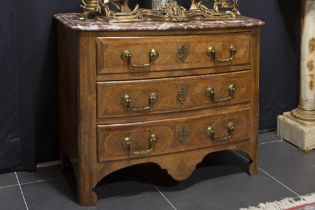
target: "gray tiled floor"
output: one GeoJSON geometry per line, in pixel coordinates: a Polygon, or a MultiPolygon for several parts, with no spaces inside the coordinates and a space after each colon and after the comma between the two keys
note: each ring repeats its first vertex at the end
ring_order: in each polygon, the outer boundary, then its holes
{"type": "Polygon", "coordinates": [[[284,143],[278,142],[269,147],[261,146],[260,152],[261,154],[260,167],[267,171],[283,183],[293,189],[298,195],[304,194],[315,193],[315,151],[310,152],[306,153],[298,149],[290,144],[286,142],[284,143]]]}
{"type": "Polygon", "coordinates": [[[17,181],[15,173],[8,173],[6,174],[0,174],[0,188],[6,186],[12,185],[16,185],[17,183],[17,181]]]}
{"type": "Polygon", "coordinates": [[[260,134],[260,169],[257,176],[248,176],[245,172],[246,164],[240,155],[234,152],[223,152],[209,155],[198,167],[190,178],[182,182],[176,182],[166,173],[153,164],[128,168],[113,174],[106,178],[96,189],[99,199],[97,206],[87,208],[79,206],[76,202],[73,190],[69,183],[75,178],[71,175],[65,177],[61,172],[58,166],[40,168],[35,172],[19,172],[0,175],[0,210],[4,209],[57,210],[87,209],[92,210],[104,209],[117,210],[170,210],[174,209],[185,210],[221,210],[238,209],[242,207],[246,207],[268,201],[280,200],[285,197],[292,197],[315,192],[315,151],[306,154],[287,142],[277,139],[275,132],[260,134]]]}
{"type": "Polygon", "coordinates": [[[17,172],[19,179],[19,180],[21,183],[25,183],[37,181],[53,179],[60,177],[63,177],[63,174],[61,170],[59,165],[53,165],[55,166],[46,167],[42,167],[37,169],[36,173],[22,172],[17,172]]]}
{"type": "Polygon", "coordinates": [[[277,142],[278,141],[283,141],[281,140],[276,136],[276,132],[267,132],[265,133],[260,134],[259,138],[260,144],[264,144],[277,142]]]}
{"type": "Polygon", "coordinates": [[[19,210],[24,209],[26,208],[23,199],[19,186],[12,186],[14,187],[1,188],[0,191],[0,209],[7,210],[19,210]]]}

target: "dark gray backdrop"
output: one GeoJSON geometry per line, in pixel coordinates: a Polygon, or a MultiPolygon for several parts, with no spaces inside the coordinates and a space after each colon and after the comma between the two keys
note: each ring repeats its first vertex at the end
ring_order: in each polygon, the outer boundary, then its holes
{"type": "MultiPolygon", "coordinates": [[[[11,169],[34,169],[35,162],[51,161],[58,158],[57,112],[56,53],[56,35],[55,26],[52,19],[53,14],[60,12],[72,12],[79,11],[79,0],[26,0],[4,1],[0,4],[0,86],[0,121],[0,170],[11,169]]],[[[259,18],[265,21],[267,25],[262,28],[261,62],[260,129],[276,128],[276,118],[279,113],[290,110],[296,106],[298,101],[299,40],[299,0],[240,0],[243,15],[259,18]]],[[[189,0],[181,0],[181,4],[188,6],[189,0]]],[[[143,0],[138,2],[149,5],[148,1],[143,0]]]]}

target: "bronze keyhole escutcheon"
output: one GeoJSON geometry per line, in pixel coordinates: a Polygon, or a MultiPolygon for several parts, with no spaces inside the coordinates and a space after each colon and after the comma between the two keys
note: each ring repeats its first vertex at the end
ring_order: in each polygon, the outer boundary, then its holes
{"type": "Polygon", "coordinates": [[[187,141],[187,137],[188,137],[190,132],[189,131],[189,127],[187,126],[182,126],[184,127],[179,128],[177,132],[177,140],[182,144],[183,144],[187,141]]]}
{"type": "Polygon", "coordinates": [[[179,90],[178,88],[177,95],[177,100],[182,104],[184,104],[186,101],[188,97],[188,92],[187,88],[180,88],[179,90]]]}
{"type": "Polygon", "coordinates": [[[177,54],[179,59],[181,62],[185,62],[188,56],[189,52],[189,49],[188,48],[184,43],[178,50],[177,54]]]}

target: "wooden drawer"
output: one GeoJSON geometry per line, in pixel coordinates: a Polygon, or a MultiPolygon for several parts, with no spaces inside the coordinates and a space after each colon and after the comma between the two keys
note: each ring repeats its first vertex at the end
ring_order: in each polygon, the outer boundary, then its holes
{"type": "Polygon", "coordinates": [[[251,37],[249,33],[232,33],[230,34],[196,35],[184,36],[161,36],[139,37],[99,37],[96,39],[97,47],[97,70],[99,74],[106,74],[142,72],[161,72],[186,69],[207,68],[217,66],[237,65],[250,63],[250,39],[251,37]],[[139,66],[139,64],[149,64],[151,50],[155,50],[156,53],[151,53],[151,65],[145,65],[139,66]],[[233,45],[236,51],[231,50],[233,45]],[[232,58],[229,60],[222,61],[227,58],[232,58]],[[130,54],[125,53],[127,50],[130,54]],[[210,50],[207,55],[208,48],[210,50]],[[158,57],[153,56],[158,54],[158,57]],[[131,57],[126,56],[131,54],[131,57]],[[122,59],[123,56],[126,60],[122,59]]]}
{"type": "Polygon", "coordinates": [[[98,108],[97,115],[99,119],[104,118],[124,117],[127,116],[151,114],[164,113],[204,108],[248,102],[250,99],[250,71],[238,72],[225,74],[172,78],[119,82],[101,82],[97,83],[97,106],[98,108]]]}
{"type": "Polygon", "coordinates": [[[154,122],[145,122],[129,124],[113,125],[101,125],[97,126],[98,138],[98,158],[99,162],[106,161],[133,158],[137,158],[149,155],[152,156],[201,148],[247,140],[249,137],[249,109],[223,113],[213,116],[214,115],[193,116],[188,118],[180,118],[154,122]]]}

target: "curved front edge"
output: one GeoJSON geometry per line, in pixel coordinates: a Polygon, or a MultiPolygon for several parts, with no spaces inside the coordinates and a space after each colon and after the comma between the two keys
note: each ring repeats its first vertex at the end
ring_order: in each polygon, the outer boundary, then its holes
{"type": "Polygon", "coordinates": [[[249,169],[249,174],[254,174],[255,172],[256,165],[254,164],[255,162],[249,154],[249,141],[245,141],[229,145],[222,145],[214,147],[200,149],[196,150],[188,151],[181,152],[158,156],[154,156],[124,160],[113,161],[101,163],[98,164],[97,173],[97,183],[106,176],[115,171],[134,165],[145,163],[155,163],[159,165],[163,169],[165,169],[172,178],[178,181],[184,180],[191,176],[197,165],[209,154],[215,152],[227,150],[241,151],[245,153],[250,157],[251,161],[249,169]]]}

